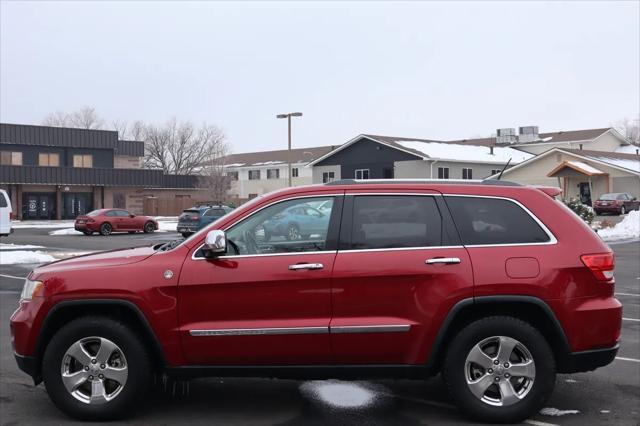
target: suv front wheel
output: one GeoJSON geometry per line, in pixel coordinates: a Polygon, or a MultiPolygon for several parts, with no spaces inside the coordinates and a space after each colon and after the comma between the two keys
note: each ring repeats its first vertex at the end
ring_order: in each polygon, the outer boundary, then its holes
{"type": "Polygon", "coordinates": [[[63,326],[53,337],[46,348],[43,359],[42,374],[48,394],[58,407],[72,417],[89,420],[104,420],[118,418],[128,414],[140,397],[145,394],[150,382],[151,374],[151,362],[143,344],[135,333],[124,323],[105,317],[81,317],[63,326]]]}
{"type": "Polygon", "coordinates": [[[444,378],[451,394],[463,411],[472,416],[490,422],[520,422],[539,410],[551,394],[555,383],[556,368],[553,354],[546,340],[539,331],[526,322],[513,317],[497,316],[482,319],[469,324],[456,335],[448,349],[444,367],[444,378]]]}

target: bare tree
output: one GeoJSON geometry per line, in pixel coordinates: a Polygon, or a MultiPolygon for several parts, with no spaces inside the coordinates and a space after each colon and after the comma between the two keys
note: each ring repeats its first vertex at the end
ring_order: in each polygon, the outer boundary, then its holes
{"type": "Polygon", "coordinates": [[[632,119],[624,118],[626,119],[621,120],[614,125],[615,129],[621,133],[624,136],[631,142],[637,145],[640,145],[640,118],[632,119]]]}
{"type": "Polygon", "coordinates": [[[70,113],[66,113],[58,111],[49,115],[43,120],[43,124],[45,125],[57,127],[69,127],[87,129],[102,129],[105,127],[105,123],[104,119],[100,118],[93,107],[85,106],[78,110],[70,113]]]}
{"type": "Polygon", "coordinates": [[[211,201],[221,203],[225,201],[228,191],[231,187],[232,178],[226,174],[224,166],[224,157],[220,155],[220,157],[212,161],[207,164],[203,165],[198,182],[198,187],[206,191],[211,201]]]}
{"type": "Polygon", "coordinates": [[[219,128],[205,123],[198,128],[191,122],[179,122],[174,118],[162,126],[146,126],[144,132],[146,145],[145,166],[149,168],[159,168],[168,174],[193,174],[201,171],[203,165],[210,165],[223,156],[227,150],[226,138],[223,131],[219,128]]]}

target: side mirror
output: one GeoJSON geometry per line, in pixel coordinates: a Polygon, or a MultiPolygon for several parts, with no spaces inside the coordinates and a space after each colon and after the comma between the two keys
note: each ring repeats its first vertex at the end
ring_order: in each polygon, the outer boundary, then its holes
{"type": "Polygon", "coordinates": [[[216,257],[225,254],[227,250],[226,245],[226,236],[224,231],[220,230],[213,230],[208,232],[206,236],[204,245],[202,249],[205,257],[210,258],[216,257]]]}

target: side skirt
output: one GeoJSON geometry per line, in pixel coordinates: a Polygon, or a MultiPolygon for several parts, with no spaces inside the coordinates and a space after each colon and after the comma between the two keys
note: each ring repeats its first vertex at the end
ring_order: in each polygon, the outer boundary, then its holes
{"type": "Polygon", "coordinates": [[[184,378],[207,377],[244,377],[290,379],[347,379],[351,380],[362,379],[425,379],[431,376],[425,365],[303,365],[301,366],[199,366],[165,367],[165,373],[170,376],[184,378]]]}

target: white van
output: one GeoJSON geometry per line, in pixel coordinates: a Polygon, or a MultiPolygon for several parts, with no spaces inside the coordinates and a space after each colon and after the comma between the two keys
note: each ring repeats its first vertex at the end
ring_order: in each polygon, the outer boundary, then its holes
{"type": "Polygon", "coordinates": [[[11,222],[12,216],[12,208],[10,198],[5,190],[0,189],[0,236],[7,236],[13,231],[11,222]]]}

